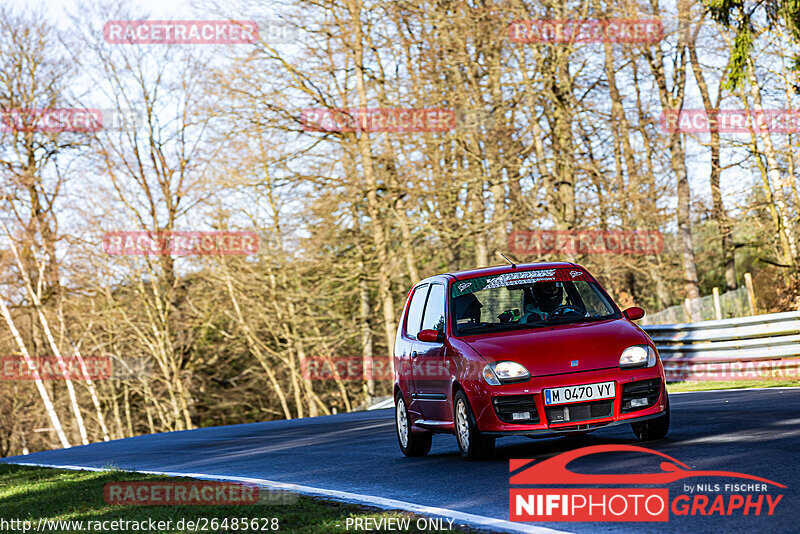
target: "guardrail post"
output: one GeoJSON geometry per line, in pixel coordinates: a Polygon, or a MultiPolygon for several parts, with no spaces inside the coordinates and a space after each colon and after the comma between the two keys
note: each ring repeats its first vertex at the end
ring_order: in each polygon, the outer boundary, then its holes
{"type": "Polygon", "coordinates": [[[691,302],[689,298],[688,297],[684,299],[684,309],[686,316],[687,317],[686,322],[691,323],[693,319],[692,317],[691,302]]]}
{"type": "Polygon", "coordinates": [[[713,299],[715,312],[715,317],[718,321],[722,319],[721,305],[720,304],[719,289],[715,286],[712,291],[713,295],[713,299]]]}
{"type": "Polygon", "coordinates": [[[754,291],[751,274],[748,272],[744,274],[745,283],[748,296],[748,300],[751,311],[751,315],[757,315],[754,291]]]}

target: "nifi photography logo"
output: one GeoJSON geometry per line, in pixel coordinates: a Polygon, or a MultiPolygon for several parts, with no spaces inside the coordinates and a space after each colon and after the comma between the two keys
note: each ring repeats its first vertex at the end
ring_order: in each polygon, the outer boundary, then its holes
{"type": "Polygon", "coordinates": [[[565,522],[600,521],[618,521],[665,522],[670,520],[670,513],[675,516],[772,516],[784,496],[780,489],[786,485],[756,476],[737,472],[696,470],[664,453],[632,445],[597,445],[566,452],[545,460],[510,459],[510,484],[529,487],[510,489],[510,521],[561,521],[565,522]],[[597,454],[622,452],[654,455],[663,459],[660,464],[661,472],[628,474],[584,474],[568,470],[567,465],[575,460],[597,454]],[[687,479],[698,479],[694,484],[683,483],[678,495],[670,500],[669,488],[655,486],[672,484],[687,479]],[[564,485],[590,485],[595,487],[554,487],[564,485]],[[638,487],[618,487],[630,485],[638,487]]]}

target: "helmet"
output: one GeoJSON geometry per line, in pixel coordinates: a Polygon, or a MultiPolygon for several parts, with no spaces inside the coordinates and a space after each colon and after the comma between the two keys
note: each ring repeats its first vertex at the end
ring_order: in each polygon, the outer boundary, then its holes
{"type": "Polygon", "coordinates": [[[469,319],[470,322],[479,323],[480,321],[482,304],[474,294],[470,293],[467,293],[454,299],[456,319],[469,319]]]}
{"type": "Polygon", "coordinates": [[[543,311],[549,311],[555,309],[562,301],[563,290],[560,284],[556,282],[549,282],[536,282],[532,288],[532,294],[536,299],[539,306],[543,311]]]}

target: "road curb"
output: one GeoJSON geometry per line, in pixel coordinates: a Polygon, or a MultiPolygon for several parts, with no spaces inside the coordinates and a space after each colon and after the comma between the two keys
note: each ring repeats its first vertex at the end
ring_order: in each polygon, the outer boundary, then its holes
{"type": "MultiPolygon", "coordinates": [[[[328,499],[347,503],[367,505],[385,510],[402,510],[425,516],[449,519],[453,519],[455,525],[497,532],[536,534],[571,534],[566,531],[562,531],[534,525],[514,522],[436,507],[427,506],[403,501],[374,496],[274,481],[259,478],[162,471],[119,469],[113,468],[118,472],[129,472],[176,477],[186,477],[203,480],[249,483],[273,490],[289,491],[303,495],[328,499]]],[[[104,472],[112,469],[83,466],[45,464],[28,462],[11,462],[3,461],[7,464],[34,467],[41,467],[80,471],[104,472]]]]}

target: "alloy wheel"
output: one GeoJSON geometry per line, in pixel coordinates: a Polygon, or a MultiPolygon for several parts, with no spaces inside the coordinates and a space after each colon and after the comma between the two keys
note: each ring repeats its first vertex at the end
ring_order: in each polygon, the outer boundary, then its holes
{"type": "Polygon", "coordinates": [[[402,446],[407,448],[408,442],[408,422],[407,415],[403,399],[402,398],[398,398],[396,409],[396,421],[398,433],[402,446]]]}
{"type": "Polygon", "coordinates": [[[457,429],[459,442],[464,450],[468,450],[470,441],[469,432],[469,423],[466,408],[463,402],[459,398],[456,409],[457,429]]]}

